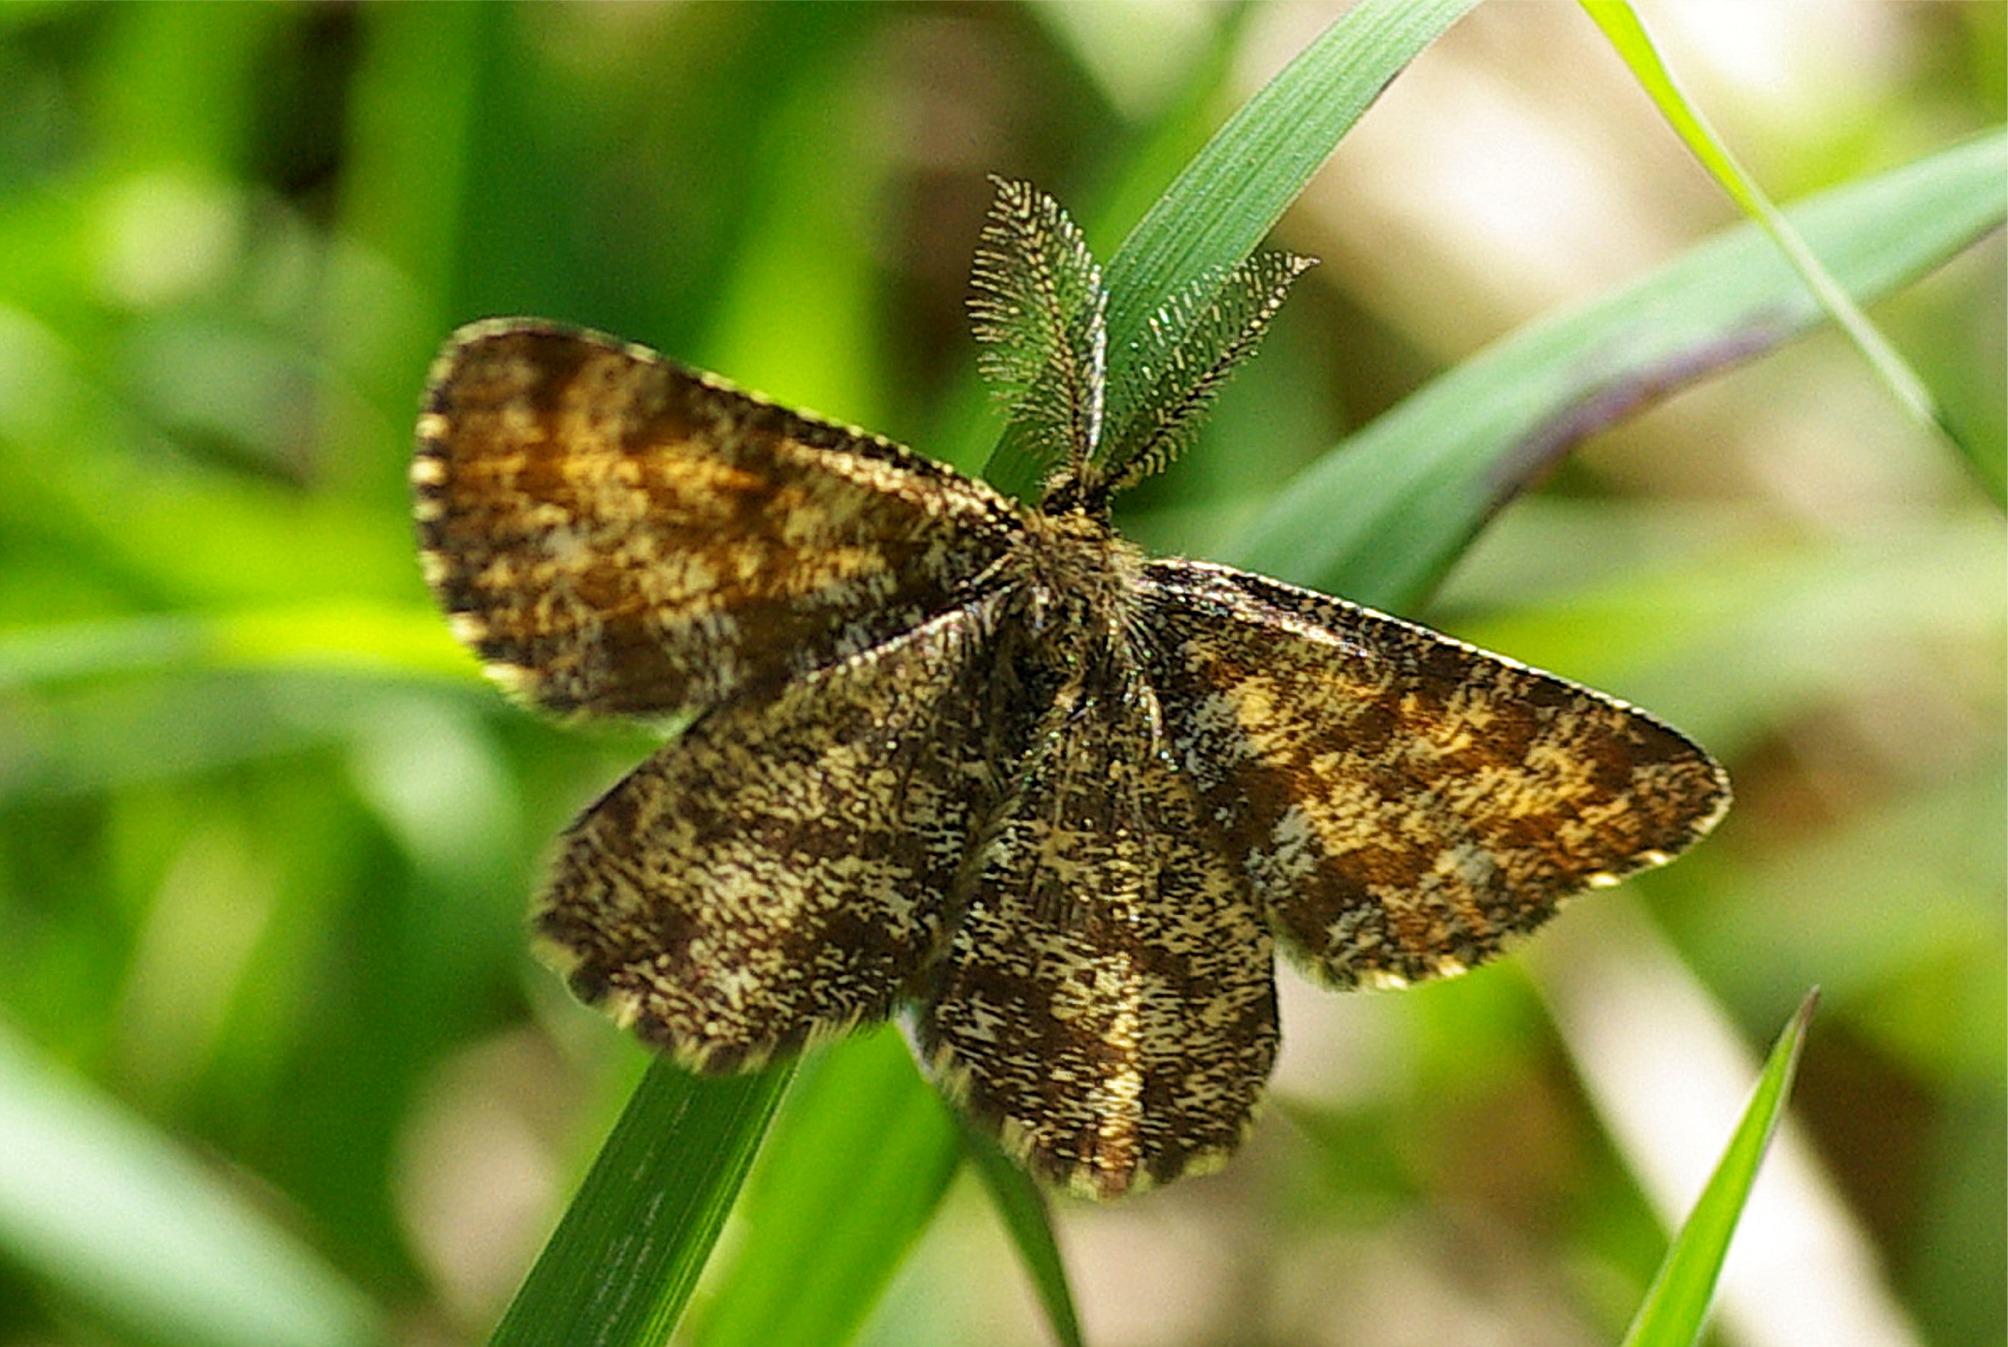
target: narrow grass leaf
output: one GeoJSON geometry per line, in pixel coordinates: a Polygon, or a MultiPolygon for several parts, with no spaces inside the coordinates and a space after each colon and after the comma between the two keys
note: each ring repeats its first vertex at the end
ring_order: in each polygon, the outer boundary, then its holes
{"type": "Polygon", "coordinates": [[[1128,235],[1106,269],[1111,295],[1109,322],[1112,351],[1125,351],[1139,336],[1160,304],[1210,273],[1230,271],[1252,253],[1348,131],[1385,88],[1436,38],[1476,5],[1477,0],[1365,0],[1343,14],[1235,113],[1196,155],[1128,235]]]}
{"type": "MultiPolygon", "coordinates": [[[[1143,216],[1106,267],[1111,378],[1121,382],[1134,347],[1160,305],[1211,275],[1225,279],[1250,254],[1352,125],[1388,84],[1433,40],[1476,4],[1477,0],[1365,0],[1335,21],[1225,123],[1143,216]]],[[[1016,429],[1005,432],[983,475],[1007,493],[1025,496],[1039,481],[1041,465],[1030,440],[1016,429]]],[[[1110,438],[1121,438],[1124,427],[1110,426],[1110,438]]]]}
{"type": "MultiPolygon", "coordinates": [[[[1644,278],[1602,299],[1530,325],[1442,376],[1343,442],[1289,485],[1244,533],[1230,561],[1377,606],[1399,608],[1414,603],[1438,579],[1490,516],[1583,437],[1707,374],[1769,350],[1815,325],[1824,313],[1763,233],[1748,223],[1726,231],[1644,278]]],[[[1865,299],[1886,294],[1930,270],[2002,222],[2008,202],[2008,139],[1992,132],[1902,168],[1828,191],[1792,209],[1791,217],[1851,292],[1865,299]]]]}
{"type": "Polygon", "coordinates": [[[1073,1297],[1053,1228],[1048,1200],[1031,1178],[986,1135],[973,1128],[964,1127],[965,1146],[1030,1276],[1056,1341],[1064,1347],[1082,1347],[1083,1340],[1073,1297]]]}
{"type": "Polygon", "coordinates": [[[772,1144],[764,1149],[736,1212],[733,1254],[692,1314],[688,1341],[698,1347],[836,1347],[850,1340],[937,1209],[961,1158],[957,1128],[943,1101],[919,1077],[900,1034],[885,1028],[831,1047],[805,1061],[771,1128],[772,1144]]]}
{"type": "Polygon", "coordinates": [[[549,1241],[490,1340],[496,1347],[660,1347],[668,1338],[714,1245],[794,1067],[787,1063],[753,1075],[702,1079],[659,1059],[647,1071],[549,1241]]]}
{"type": "Polygon", "coordinates": [[[1808,994],[1774,1046],[1744,1114],[1710,1180],[1673,1243],[1623,1341],[1623,1347],[1693,1347],[1704,1327],[1715,1286],[1756,1175],[1784,1110],[1800,1053],[1818,1000],[1817,989],[1808,994]]]}
{"type": "MultiPolygon", "coordinates": [[[[1978,462],[1975,447],[1952,425],[1926,385],[1849,296],[1747,171],[1694,103],[1688,99],[1659,54],[1628,0],[1579,0],[1686,145],[1741,209],[1772,237],[1836,323],[1855,344],[1901,404],[1919,423],[1935,426],[1951,440],[1969,464],[1978,462]]],[[[1997,476],[1981,471],[1976,474],[2002,504],[1997,476]]]]}
{"type": "Polygon", "coordinates": [[[220,1176],[210,1173],[157,1131],[35,1059],[9,1036],[0,1035],[0,1247],[11,1266],[29,1271],[70,1302],[147,1340],[199,1347],[356,1347],[377,1340],[377,1312],[357,1290],[220,1176]]]}

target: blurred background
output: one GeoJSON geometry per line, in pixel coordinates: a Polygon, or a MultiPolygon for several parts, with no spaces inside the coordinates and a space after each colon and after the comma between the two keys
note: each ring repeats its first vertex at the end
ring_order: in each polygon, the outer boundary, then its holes
{"type": "MultiPolygon", "coordinates": [[[[459,322],[529,312],[597,326],[975,469],[997,429],[971,379],[964,278],[994,172],[1031,178],[1075,210],[1102,256],[1217,123],[1333,16],[1326,5],[1161,4],[454,6],[4,4],[0,28],[0,1344],[144,1343],[121,1231],[211,1213],[145,1211],[146,1191],[37,1186],[62,1141],[112,1175],[164,1165],[213,1187],[349,1322],[412,1345],[479,1342],[528,1265],[640,1067],[641,1052],[526,957],[521,915],[550,839],[648,747],[631,731],[554,729],[505,704],[447,638],[416,574],[404,471],[428,359],[459,322]]],[[[1824,334],[1686,394],[1591,444],[1499,521],[1420,616],[1470,639],[1642,702],[1707,743],[1732,768],[1738,808],[1696,855],[1573,910],[1521,958],[1441,987],[1341,999],[1285,985],[1285,1056],[1266,1121],[1229,1171],[1109,1211],[1062,1203],[1057,1222],[1095,1344],[1595,1344],[1618,1339],[1665,1238],[1655,1118],[1713,1157],[1760,1054],[1813,983],[1826,990],[1798,1087],[1784,1202],[1803,1224],[1779,1247],[1750,1232],[1732,1259],[1832,1255],[1871,1337],[1799,1339],[1981,1347],[2004,1342],[2004,556],[2002,518],[1952,451],[1907,424],[1849,347],[1824,334]],[[1683,1114],[1726,1080],[1728,1113],[1683,1114]]],[[[1487,5],[1397,80],[1277,232],[1278,243],[1322,258],[1188,460],[1127,500],[1126,529],[1157,551],[1216,556],[1287,477],[1417,385],[1533,317],[1640,275],[1733,217],[1574,5],[1487,5]]],[[[1666,3],[1640,6],[1675,70],[1779,200],[1907,162],[2003,120],[2004,6],[1994,3],[1666,3]]],[[[870,1344],[1044,1341],[1033,1298],[979,1187],[964,1177],[863,1335],[870,1344]]],[[[2003,250],[1997,235],[1875,312],[1999,473],[2003,439],[2003,250]]],[[[1791,1341],[1733,1312],[1720,1341],[1791,1341]]]]}

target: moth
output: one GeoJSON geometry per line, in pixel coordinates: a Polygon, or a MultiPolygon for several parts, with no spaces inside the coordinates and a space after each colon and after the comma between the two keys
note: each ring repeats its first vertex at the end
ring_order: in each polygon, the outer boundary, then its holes
{"type": "Polygon", "coordinates": [[[1045,454],[1049,472],[1034,507],[882,438],[779,406],[633,344],[539,320],[481,321],[456,332],[430,372],[411,470],[422,569],[455,634],[507,691],[545,712],[683,722],[680,732],[583,812],[564,835],[532,919],[542,947],[579,995],[690,1069],[744,1071],[899,1013],[924,1072],[1040,1181],[1107,1199],[1220,1166],[1247,1134],[1277,1050],[1276,948],[1333,988],[1404,984],[1461,972],[1550,917],[1567,897],[1666,861],[1711,829],[1730,798],[1724,772],[1680,733],[1627,704],[1389,616],[1221,564],[1147,557],[1110,526],[1111,499],[1176,456],[1231,370],[1254,350],[1306,259],[1262,252],[1168,300],[1112,380],[1101,272],[1062,209],[1024,183],[1000,182],[973,272],[972,314],[985,372],[1007,392],[1018,432],[1045,454]]]}

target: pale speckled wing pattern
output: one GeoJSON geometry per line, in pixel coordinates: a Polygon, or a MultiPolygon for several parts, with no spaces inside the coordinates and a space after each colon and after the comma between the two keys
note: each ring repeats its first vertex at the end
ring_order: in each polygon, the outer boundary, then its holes
{"type": "Polygon", "coordinates": [[[489,320],[458,331],[432,370],[411,471],[425,575],[459,637],[480,655],[493,678],[543,709],[666,718],[717,704],[744,687],[767,688],[890,639],[962,601],[962,588],[1005,550],[1019,525],[1019,510],[988,487],[882,439],[786,410],[632,344],[536,320],[489,320]]]}
{"type": "Polygon", "coordinates": [[[1277,1050],[1272,941],[1247,884],[1199,807],[1162,734],[1152,692],[1128,658],[1114,658],[1060,689],[977,860],[947,958],[931,978],[913,1027],[921,1057],[943,1090],[997,1134],[1006,1150],[1043,1180],[1084,1196],[1110,1198],[1218,1167],[1245,1136],[1277,1050]]]}
{"type": "Polygon", "coordinates": [[[1507,937],[1543,923],[1569,895],[1666,861],[1710,829],[1729,804],[1728,780],[1707,754],[1668,726],[1620,701],[1385,615],[1231,568],[1179,560],[1149,564],[1142,585],[1147,626],[1158,642],[1151,670],[1187,775],[1266,908],[1283,947],[1332,985],[1397,984],[1463,970],[1492,956],[1507,937]]]}
{"type": "Polygon", "coordinates": [[[743,1069],[880,1018],[947,938],[946,899],[974,828],[998,793],[996,717],[984,714],[999,594],[790,684],[772,699],[742,699],[705,715],[599,800],[568,831],[533,920],[551,958],[579,994],[688,1066],[710,1072],[743,1069]]]}

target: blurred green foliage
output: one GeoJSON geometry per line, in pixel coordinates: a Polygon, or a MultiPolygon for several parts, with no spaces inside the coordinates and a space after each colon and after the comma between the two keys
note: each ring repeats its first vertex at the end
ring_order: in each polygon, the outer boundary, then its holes
{"type": "MultiPolygon", "coordinates": [[[[447,638],[417,578],[405,505],[410,422],[427,360],[455,323],[491,313],[538,313],[608,329],[974,468],[996,431],[969,379],[962,282],[993,171],[1028,176],[1077,208],[1104,256],[1154,194],[1132,184],[1138,163],[1179,164],[1237,99],[1235,53],[1261,49],[1275,12],[1028,6],[217,6],[172,4],[0,6],[0,1343],[476,1341],[488,1331],[642,1060],[525,957],[520,915],[548,839],[646,746],[630,731],[556,731],[502,704],[447,638]]],[[[1750,1043],[1765,1043],[1809,983],[1828,992],[1800,1072],[1800,1111],[1924,1344],[1987,1347],[2004,1341],[2003,610],[2001,521],[1944,451],[1894,425],[1840,343],[1815,342],[1748,374],[1723,404],[1611,435],[1500,520],[1430,610],[1461,634],[1647,703],[1725,754],[1739,785],[1738,813],[1707,849],[1634,887],[1750,1043]]],[[[1616,1340],[1659,1259],[1660,1230],[1584,1102],[1524,973],[1512,966],[1402,997],[1287,1007],[1288,1033],[1348,1045],[1280,1084],[1278,1105],[1234,1170],[1138,1207],[1180,1266],[1129,1269],[1097,1243],[1129,1213],[1060,1213],[1089,1341],[1133,1322],[1137,1278],[1185,1307],[1152,1341],[1370,1341],[1372,1278],[1456,1286],[1510,1336],[1616,1340]]],[[[1327,257],[1189,461],[1137,493],[1130,528],[1156,549],[1215,553],[1298,468],[1439,365],[1426,331],[1318,219],[1285,220],[1281,241],[1327,257]]],[[[1738,149],[1781,198],[1911,159],[2002,118],[1999,5],[1887,6],[1907,72],[1822,121],[1749,114],[1738,149]]],[[[2002,253],[1997,239],[1877,313],[1991,461],[2002,458],[2002,253]]],[[[1036,1333],[988,1213],[965,1184],[868,1333],[885,1343],[1036,1333]]],[[[1479,14],[1469,62],[1525,19],[1479,14]]]]}

